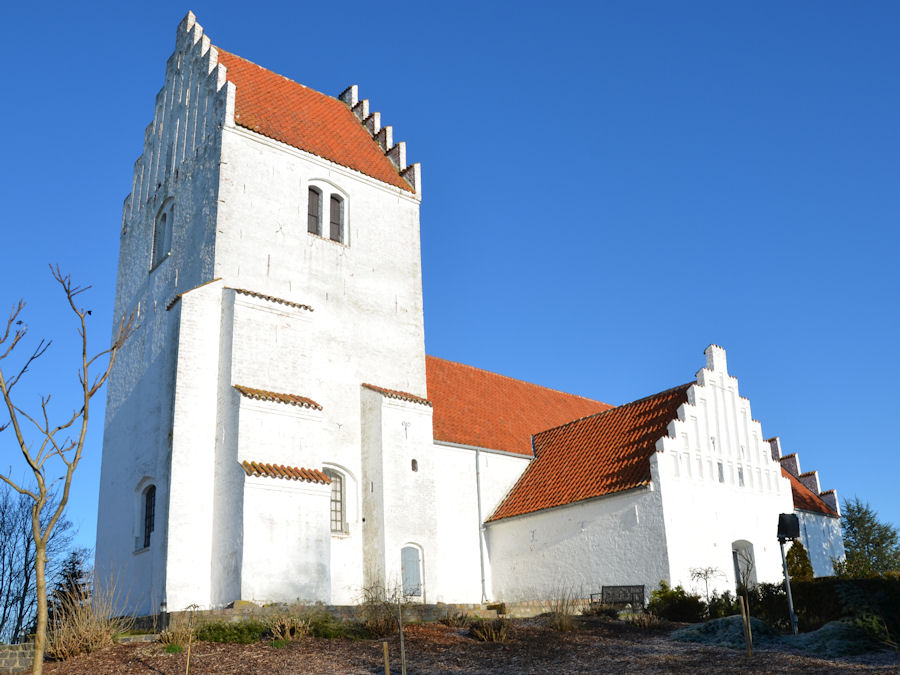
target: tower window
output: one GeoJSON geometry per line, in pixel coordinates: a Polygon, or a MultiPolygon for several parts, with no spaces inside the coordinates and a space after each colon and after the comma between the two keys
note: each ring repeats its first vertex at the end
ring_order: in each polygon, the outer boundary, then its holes
{"type": "Polygon", "coordinates": [[[343,475],[330,469],[326,469],[325,473],[331,480],[330,517],[330,527],[331,531],[341,533],[346,532],[345,521],[345,496],[343,475]]]}
{"type": "Polygon", "coordinates": [[[308,193],[308,232],[317,235],[321,236],[321,191],[314,187],[310,187],[308,193]]]}
{"type": "Polygon", "coordinates": [[[143,509],[143,548],[149,548],[151,541],[151,535],[154,530],[155,522],[155,503],[156,489],[154,485],[150,485],[144,492],[143,509]]]}
{"type": "Polygon", "coordinates": [[[330,239],[339,242],[343,242],[343,201],[339,196],[331,195],[330,202],[330,239]]]}
{"type": "Polygon", "coordinates": [[[417,472],[418,470],[418,463],[416,459],[412,459],[411,462],[411,468],[413,472],[417,472]]]}
{"type": "Polygon", "coordinates": [[[174,211],[174,200],[170,198],[163,205],[158,213],[154,227],[151,271],[170,255],[171,248],[172,231],[174,211]]]}

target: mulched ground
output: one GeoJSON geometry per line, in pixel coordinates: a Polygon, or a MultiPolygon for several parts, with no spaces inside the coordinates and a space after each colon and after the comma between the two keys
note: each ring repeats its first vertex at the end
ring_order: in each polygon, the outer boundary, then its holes
{"type": "MultiPolygon", "coordinates": [[[[597,618],[581,618],[575,631],[561,634],[548,627],[542,618],[514,620],[510,639],[505,643],[482,643],[467,637],[465,631],[436,624],[410,625],[404,630],[409,675],[424,673],[490,673],[494,674],[627,672],[632,673],[690,673],[712,671],[719,673],[900,673],[900,653],[881,652],[851,659],[828,660],[786,651],[756,651],[751,660],[741,651],[668,641],[668,631],[636,629],[621,623],[597,618]]],[[[384,673],[382,640],[365,640],[305,638],[276,649],[269,643],[246,645],[195,643],[192,649],[190,672],[231,674],[268,673],[384,673]]],[[[109,649],[60,663],[48,663],[44,671],[53,675],[92,674],[177,674],[185,672],[186,654],[167,654],[159,643],[121,644],[109,649]]],[[[388,639],[392,673],[400,673],[398,637],[388,639]]]]}

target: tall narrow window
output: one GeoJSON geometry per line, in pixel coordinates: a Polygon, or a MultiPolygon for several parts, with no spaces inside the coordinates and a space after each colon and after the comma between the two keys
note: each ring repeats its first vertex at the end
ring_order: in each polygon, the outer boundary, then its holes
{"type": "Polygon", "coordinates": [[[343,242],[343,200],[339,197],[335,195],[331,195],[330,202],[330,239],[339,242],[343,242]]]}
{"type": "Polygon", "coordinates": [[[154,227],[152,258],[151,269],[156,267],[169,255],[171,248],[172,231],[174,210],[174,199],[168,199],[163,205],[158,213],[154,227]]]}
{"type": "Polygon", "coordinates": [[[345,521],[344,517],[345,503],[344,483],[342,474],[331,470],[326,469],[325,473],[331,480],[330,519],[330,528],[332,532],[345,532],[345,521]]]}
{"type": "Polygon", "coordinates": [[[321,192],[316,188],[310,187],[308,193],[308,232],[314,234],[321,236],[321,192]]]}
{"type": "Polygon", "coordinates": [[[151,535],[154,530],[155,520],[155,500],[156,490],[155,486],[151,485],[144,492],[144,514],[143,522],[144,526],[143,539],[143,547],[146,548],[150,546],[151,539],[151,535]]]}

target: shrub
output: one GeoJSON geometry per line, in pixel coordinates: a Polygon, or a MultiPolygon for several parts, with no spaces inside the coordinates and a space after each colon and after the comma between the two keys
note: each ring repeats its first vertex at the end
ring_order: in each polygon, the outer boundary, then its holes
{"type": "Polygon", "coordinates": [[[349,632],[348,626],[323,609],[312,609],[305,617],[309,622],[308,634],[314,637],[333,639],[348,636],[349,632]]]}
{"type": "Polygon", "coordinates": [[[275,641],[281,641],[286,642],[296,638],[300,638],[309,634],[311,621],[309,619],[289,611],[281,611],[266,617],[265,622],[269,632],[275,641]]]}
{"type": "Polygon", "coordinates": [[[720,595],[715,592],[711,594],[707,607],[707,615],[709,619],[713,619],[722,618],[740,613],[740,609],[736,598],[730,591],[725,591],[720,595]]]}
{"type": "Polygon", "coordinates": [[[581,612],[582,616],[600,616],[612,619],[618,619],[619,615],[620,609],[613,605],[598,603],[593,603],[583,608],[581,612]]]}
{"type": "Polygon", "coordinates": [[[398,632],[397,603],[403,601],[401,590],[397,588],[390,592],[386,587],[377,584],[361,588],[359,615],[363,627],[370,635],[378,637],[392,634],[398,632]]]}
{"type": "Polygon", "coordinates": [[[195,638],[195,632],[189,619],[183,615],[179,614],[171,617],[167,630],[160,631],[158,639],[163,645],[178,645],[183,646],[187,644],[195,638]]]}
{"type": "Polygon", "coordinates": [[[637,628],[646,629],[663,629],[669,626],[669,622],[651,613],[643,612],[626,614],[624,617],[626,623],[637,628]]]}
{"type": "Polygon", "coordinates": [[[497,618],[495,619],[480,619],[473,621],[469,633],[472,638],[484,642],[506,642],[509,637],[509,619],[497,618]]]}
{"type": "Polygon", "coordinates": [[[701,621],[706,611],[706,605],[699,595],[689,593],[679,585],[671,589],[665,581],[660,581],[660,587],[652,592],[650,601],[647,608],[649,612],[659,617],[674,621],[680,621],[693,623],[701,621]]]}
{"type": "Polygon", "coordinates": [[[462,612],[449,612],[439,619],[439,622],[444,625],[456,628],[468,628],[471,626],[473,619],[468,613],[462,612]]]}
{"type": "Polygon", "coordinates": [[[792,581],[811,581],[814,577],[814,572],[807,552],[800,540],[794,540],[786,555],[786,562],[789,575],[792,581]]]}
{"type": "Polygon", "coordinates": [[[258,620],[249,620],[237,622],[212,622],[204,624],[197,628],[196,633],[198,640],[210,642],[250,644],[259,640],[270,631],[266,624],[258,620]]]}
{"type": "Polygon", "coordinates": [[[120,603],[119,595],[114,581],[106,585],[96,585],[92,597],[83,589],[64,594],[57,598],[58,610],[48,631],[47,640],[47,655],[54,659],[63,660],[113,645],[117,635],[127,632],[133,624],[133,617],[116,616],[120,603]]]}

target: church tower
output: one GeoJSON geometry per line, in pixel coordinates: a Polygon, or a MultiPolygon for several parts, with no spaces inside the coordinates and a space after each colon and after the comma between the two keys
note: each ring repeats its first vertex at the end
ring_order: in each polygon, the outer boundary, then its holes
{"type": "Polygon", "coordinates": [[[431,411],[426,392],[419,222],[421,179],[419,164],[406,165],[406,149],[352,86],[333,99],[214,46],[190,12],[178,26],[175,51],[170,58],[123,212],[114,315],[136,309],[139,328],[120,353],[108,385],[96,554],[97,573],[116,576],[136,613],[223,605],[239,599],[351,602],[369,569],[382,580],[402,572],[384,556],[385,541],[402,546],[407,526],[421,531],[415,541],[434,535],[434,515],[426,500],[433,483],[426,447],[432,443],[431,411]],[[425,503],[413,514],[403,513],[386,489],[402,466],[425,503]]]}

